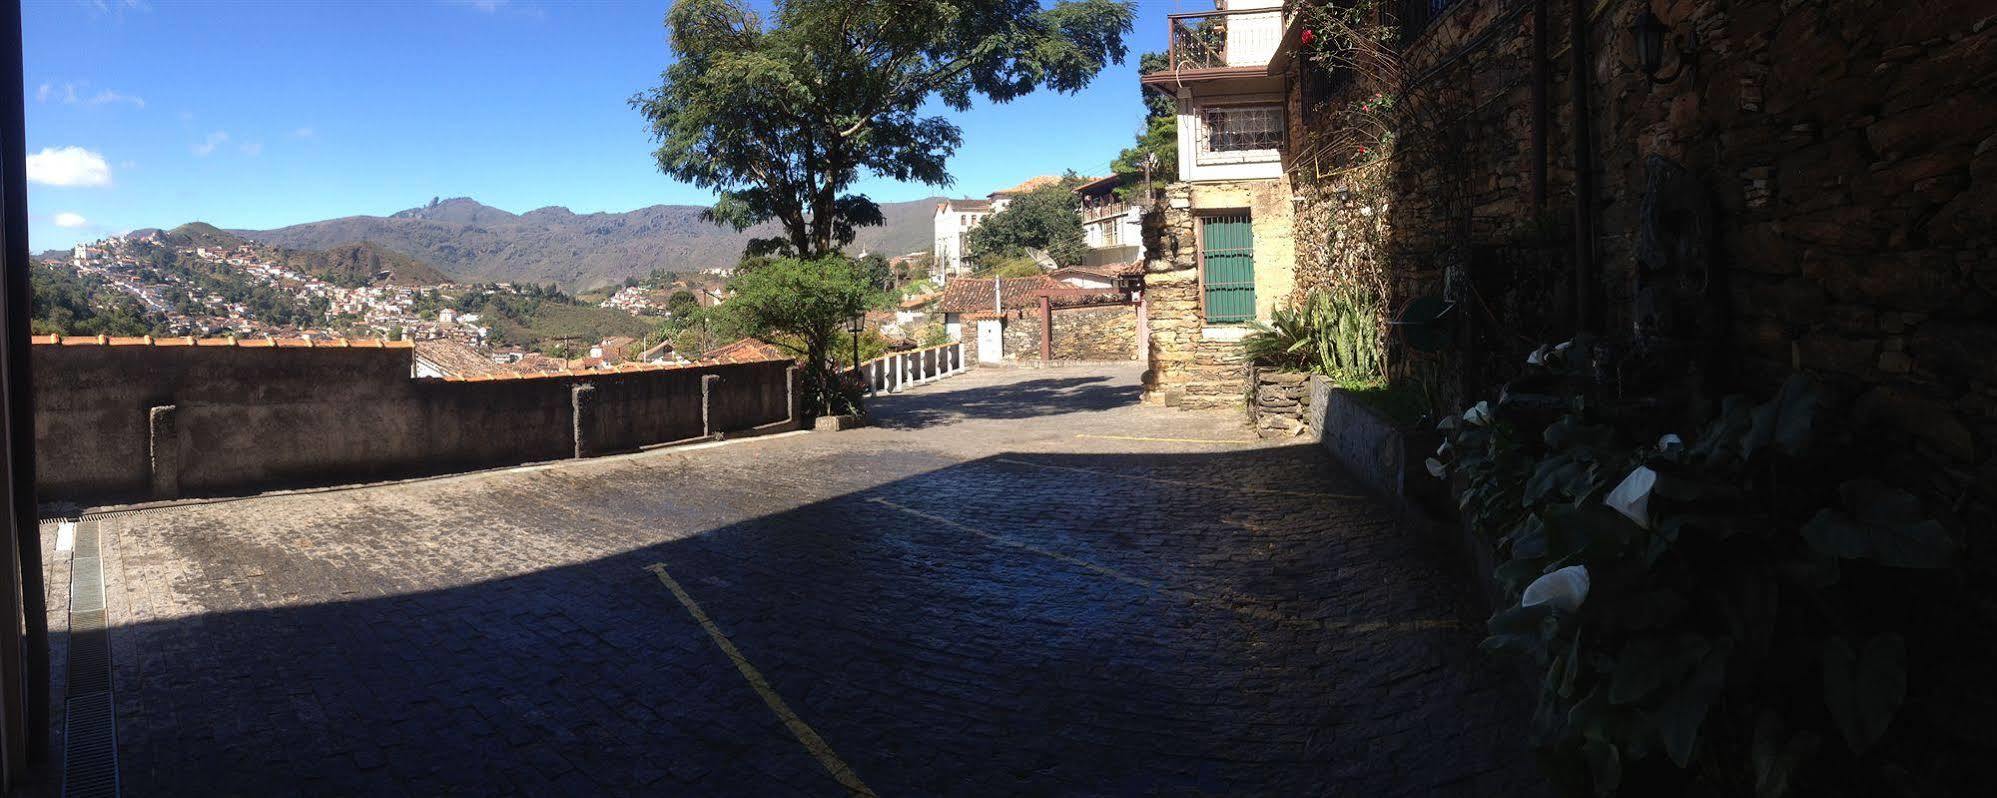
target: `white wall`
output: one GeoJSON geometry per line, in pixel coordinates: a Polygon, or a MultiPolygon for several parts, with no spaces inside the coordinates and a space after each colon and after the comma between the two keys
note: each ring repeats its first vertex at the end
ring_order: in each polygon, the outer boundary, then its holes
{"type": "Polygon", "coordinates": [[[1217,105],[1274,105],[1279,108],[1284,107],[1285,97],[1281,92],[1194,93],[1190,87],[1182,87],[1179,92],[1178,115],[1178,146],[1181,179],[1188,182],[1231,181],[1281,178],[1283,173],[1280,150],[1272,150],[1230,154],[1228,163],[1202,163],[1199,151],[1199,135],[1205,108],[1217,105]]]}

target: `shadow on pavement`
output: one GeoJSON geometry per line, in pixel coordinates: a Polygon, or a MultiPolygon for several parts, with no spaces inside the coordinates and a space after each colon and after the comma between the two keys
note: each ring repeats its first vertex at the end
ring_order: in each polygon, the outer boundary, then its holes
{"type": "Polygon", "coordinates": [[[893,429],[916,429],[973,418],[1016,419],[1040,417],[1064,413],[1108,410],[1139,403],[1141,386],[1099,375],[1037,378],[969,388],[951,388],[944,382],[942,389],[908,394],[882,394],[868,400],[878,426],[893,429]]]}
{"type": "MultiPolygon", "coordinates": [[[[1474,651],[1482,619],[1461,617],[1454,577],[1370,503],[1324,495],[1351,492],[1314,446],[1200,454],[1121,456],[1012,454],[976,460],[599,559],[446,589],[374,586],[390,595],[210,614],[114,628],[124,785],[131,795],[423,794],[470,793],[831,795],[842,791],[648,567],[661,563],[778,693],[872,789],[884,795],[1135,794],[1511,795],[1536,789],[1522,740],[1528,712],[1502,668],[1474,651]],[[1352,622],[1434,625],[1354,629],[1352,622]]],[[[498,480],[460,525],[502,515],[557,534],[668,526],[673,512],[656,474],[613,472],[566,496],[534,498],[498,480]]],[[[197,563],[165,601],[190,607],[283,601],[266,591],[355,591],[357,577],[329,552],[254,551],[217,545],[181,553],[197,563]],[[224,576],[261,557],[279,563],[251,582],[224,576]]],[[[1023,405],[1125,402],[1129,391],[1078,378],[1047,379],[1023,405]]],[[[179,527],[175,539],[219,540],[222,530],[179,527]]]]}

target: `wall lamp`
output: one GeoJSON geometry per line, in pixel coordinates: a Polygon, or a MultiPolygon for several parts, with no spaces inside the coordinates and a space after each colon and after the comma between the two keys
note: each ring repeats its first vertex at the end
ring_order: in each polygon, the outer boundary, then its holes
{"type": "Polygon", "coordinates": [[[1689,68],[1696,66],[1697,33],[1689,33],[1681,37],[1673,37],[1670,44],[1677,53],[1678,67],[1667,76],[1660,77],[1658,73],[1662,66],[1667,35],[1672,31],[1646,6],[1633,22],[1632,29],[1639,69],[1652,84],[1662,85],[1673,82],[1689,68]]]}

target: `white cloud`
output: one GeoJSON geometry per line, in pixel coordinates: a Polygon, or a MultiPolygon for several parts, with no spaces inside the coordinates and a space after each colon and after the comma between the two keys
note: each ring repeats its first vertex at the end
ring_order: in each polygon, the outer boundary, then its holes
{"type": "Polygon", "coordinates": [[[101,105],[111,103],[126,103],[142,110],[146,105],[145,99],[138,97],[107,89],[99,92],[91,97],[87,102],[92,105],[101,105]]]}
{"type": "Polygon", "coordinates": [[[248,156],[254,157],[260,155],[263,149],[263,143],[259,141],[244,142],[239,148],[242,153],[248,156]]]}
{"type": "Polygon", "coordinates": [[[316,138],[316,131],[311,127],[299,127],[293,133],[293,137],[301,139],[312,139],[316,138]]]}
{"type": "Polygon", "coordinates": [[[71,212],[62,212],[57,214],[53,217],[53,221],[56,226],[64,228],[77,228],[85,226],[88,223],[84,216],[71,212]]]}
{"type": "Polygon", "coordinates": [[[26,176],[30,181],[47,185],[70,187],[105,186],[111,183],[111,169],[102,154],[76,146],[46,149],[26,157],[26,176]]]}
{"type": "Polygon", "coordinates": [[[47,82],[40,84],[35,93],[36,101],[45,103],[53,101],[68,105],[79,104],[97,106],[112,104],[127,104],[140,109],[146,107],[146,101],[141,97],[110,89],[103,89],[87,96],[83,92],[89,88],[89,81],[59,83],[47,82]]]}
{"type": "Polygon", "coordinates": [[[208,134],[202,143],[194,145],[191,150],[196,156],[205,157],[211,154],[221,145],[229,141],[230,137],[227,132],[218,130],[208,134]]]}

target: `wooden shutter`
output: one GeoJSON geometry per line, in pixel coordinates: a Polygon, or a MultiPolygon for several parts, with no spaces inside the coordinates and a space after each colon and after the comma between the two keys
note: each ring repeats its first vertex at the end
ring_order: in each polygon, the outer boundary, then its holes
{"type": "Polygon", "coordinates": [[[1255,319],[1254,261],[1251,219],[1247,214],[1201,217],[1201,252],[1205,318],[1208,323],[1226,323],[1246,321],[1255,319]]]}

